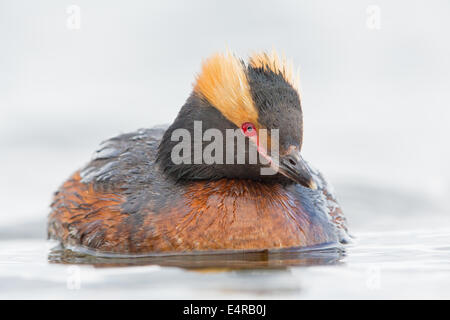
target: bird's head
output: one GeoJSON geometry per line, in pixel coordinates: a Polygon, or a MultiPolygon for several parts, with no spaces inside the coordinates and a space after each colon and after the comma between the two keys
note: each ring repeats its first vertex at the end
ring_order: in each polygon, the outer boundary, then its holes
{"type": "Polygon", "coordinates": [[[316,188],[308,168],[300,154],[303,135],[303,120],[297,80],[294,76],[291,64],[273,52],[269,54],[261,53],[252,55],[247,63],[227,52],[222,54],[215,54],[204,62],[201,71],[197,77],[192,94],[183,106],[174,122],[165,133],[158,150],[158,160],[165,172],[178,179],[217,179],[222,178],[266,180],[280,179],[297,183],[309,188],[316,188]],[[261,174],[261,168],[274,168],[274,174],[261,174]],[[251,160],[253,151],[259,155],[257,162],[251,160]],[[230,148],[230,138],[232,136],[232,144],[230,148]],[[182,157],[176,160],[174,156],[182,157]]]}

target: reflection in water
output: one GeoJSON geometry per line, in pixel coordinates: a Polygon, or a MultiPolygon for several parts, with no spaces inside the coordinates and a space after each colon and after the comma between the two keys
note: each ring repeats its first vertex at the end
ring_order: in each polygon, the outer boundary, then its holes
{"type": "Polygon", "coordinates": [[[345,252],[340,249],[314,248],[310,251],[266,252],[140,257],[122,257],[102,256],[57,247],[51,250],[57,243],[38,239],[10,240],[0,241],[0,298],[46,298],[93,299],[97,298],[156,299],[262,299],[297,298],[308,299],[323,298],[327,299],[408,298],[419,299],[428,298],[450,298],[450,249],[450,230],[445,228],[425,228],[421,230],[378,231],[355,234],[356,238],[353,244],[345,246],[345,252]],[[79,277],[80,289],[74,290],[68,289],[68,282],[74,274],[79,277]]]}
{"type": "Polygon", "coordinates": [[[266,250],[253,252],[246,251],[213,253],[182,254],[164,255],[136,256],[114,255],[101,254],[88,250],[76,248],[68,249],[59,245],[50,250],[48,257],[49,263],[72,264],[88,264],[97,267],[109,267],[153,265],[177,267],[204,272],[211,271],[225,271],[245,269],[283,269],[290,266],[303,266],[334,265],[339,264],[341,260],[345,255],[344,247],[328,246],[321,246],[298,249],[281,250],[273,251],[266,250]]]}

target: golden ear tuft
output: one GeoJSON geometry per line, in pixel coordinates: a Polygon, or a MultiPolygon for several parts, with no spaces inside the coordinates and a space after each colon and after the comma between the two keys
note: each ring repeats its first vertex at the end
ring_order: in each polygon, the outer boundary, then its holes
{"type": "Polygon", "coordinates": [[[250,57],[249,61],[249,65],[254,68],[260,68],[264,70],[269,70],[273,72],[282,76],[294,89],[298,91],[299,84],[299,80],[298,73],[294,75],[292,62],[286,59],[284,55],[281,58],[274,49],[270,54],[263,52],[254,54],[250,57]]]}
{"type": "Polygon", "coordinates": [[[229,51],[215,54],[203,62],[201,73],[197,77],[194,87],[194,91],[202,95],[227,118],[239,127],[244,122],[248,121],[253,123],[258,127],[258,113],[253,103],[249,85],[245,70],[245,65],[229,51]]]}

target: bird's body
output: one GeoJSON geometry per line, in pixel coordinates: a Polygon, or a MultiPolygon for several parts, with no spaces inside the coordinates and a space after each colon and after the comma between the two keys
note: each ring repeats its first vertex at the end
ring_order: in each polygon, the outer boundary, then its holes
{"type": "MultiPolygon", "coordinates": [[[[55,196],[48,222],[49,237],[59,240],[63,245],[82,246],[103,252],[143,254],[150,253],[187,252],[222,250],[251,250],[302,247],[341,242],[348,236],[345,219],[332,191],[322,175],[301,159],[292,167],[282,167],[283,155],[279,168],[291,171],[269,177],[259,176],[260,165],[236,164],[232,165],[222,164],[207,165],[190,163],[175,165],[169,156],[174,145],[171,135],[176,128],[189,128],[193,121],[200,120],[209,128],[235,128],[237,109],[232,116],[224,112],[225,103],[217,107],[215,98],[207,95],[202,88],[193,93],[170,128],[145,129],[113,138],[103,143],[90,163],[64,183],[55,196]]],[[[281,155],[301,147],[299,133],[294,133],[287,138],[281,138],[281,155]]],[[[275,87],[278,95],[289,89],[285,80],[284,87],[275,87]]],[[[254,120],[251,115],[244,116],[243,120],[258,121],[262,118],[260,113],[254,120]]],[[[254,128],[270,127],[259,122],[254,128]]],[[[246,74],[250,84],[253,77],[246,74]]],[[[251,94],[258,99],[255,89],[251,94]]],[[[301,117],[291,113],[290,118],[301,117]]],[[[253,75],[254,82],[259,79],[253,75]]]]}
{"type": "Polygon", "coordinates": [[[164,129],[149,129],[116,137],[104,143],[88,165],[69,179],[56,194],[49,220],[49,233],[66,244],[83,246],[108,252],[148,253],[153,252],[258,249],[299,247],[338,242],[344,229],[342,214],[332,193],[320,174],[313,174],[318,186],[318,190],[311,190],[296,184],[266,183],[240,179],[222,179],[209,181],[177,182],[167,178],[155,164],[157,148],[163,133],[164,129]]]}

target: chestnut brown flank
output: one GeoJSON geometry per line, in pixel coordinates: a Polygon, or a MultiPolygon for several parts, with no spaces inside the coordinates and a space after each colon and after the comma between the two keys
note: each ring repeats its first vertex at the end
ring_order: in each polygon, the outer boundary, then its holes
{"type": "Polygon", "coordinates": [[[168,207],[161,208],[159,212],[153,212],[151,208],[145,208],[139,213],[128,214],[122,211],[121,204],[125,199],[116,193],[97,192],[92,185],[82,183],[78,172],[63,185],[55,197],[49,220],[49,235],[67,244],[85,246],[103,251],[137,253],[156,252],[213,250],[262,249],[308,246],[336,241],[336,236],[325,226],[313,223],[298,201],[282,186],[278,184],[269,185],[247,180],[226,180],[193,182],[185,188],[185,192],[168,207]]]}

